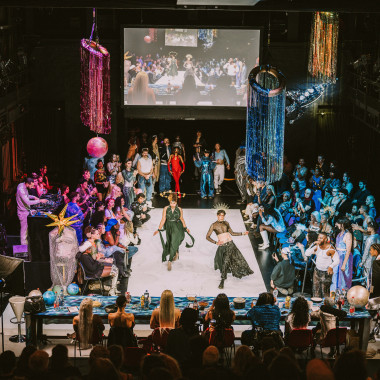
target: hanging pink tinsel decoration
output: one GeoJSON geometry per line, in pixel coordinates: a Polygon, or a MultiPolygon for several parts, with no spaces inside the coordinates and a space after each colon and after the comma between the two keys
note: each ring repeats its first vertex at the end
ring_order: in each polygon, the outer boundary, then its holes
{"type": "Polygon", "coordinates": [[[90,128],[93,132],[101,134],[108,134],[111,130],[110,84],[110,54],[105,48],[90,39],[82,39],[80,51],[81,53],[81,95],[80,99],[81,113],[81,117],[82,123],[90,128]]]}

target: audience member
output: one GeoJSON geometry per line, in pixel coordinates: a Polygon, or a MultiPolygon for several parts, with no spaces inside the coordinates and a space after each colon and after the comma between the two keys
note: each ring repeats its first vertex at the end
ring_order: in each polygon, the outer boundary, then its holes
{"type": "MultiPolygon", "coordinates": [[[[13,351],[8,350],[3,352],[0,355],[0,379],[3,380],[9,379],[9,380],[14,378],[14,374],[16,367],[16,357],[13,351]]],[[[3,340],[3,335],[2,338],[3,340]]]]}
{"type": "Polygon", "coordinates": [[[284,295],[293,294],[293,287],[295,279],[295,267],[291,264],[289,260],[290,251],[288,247],[281,249],[281,254],[282,260],[280,261],[274,252],[273,257],[277,263],[271,274],[271,286],[273,289],[276,288],[284,295]]]}
{"type": "Polygon", "coordinates": [[[127,374],[121,371],[124,361],[124,354],[123,347],[119,345],[112,345],[108,347],[110,358],[110,360],[119,374],[121,380],[132,380],[133,376],[129,374],[127,374]]]}
{"type": "Polygon", "coordinates": [[[309,306],[307,300],[303,297],[297,297],[292,304],[292,308],[290,314],[286,318],[285,331],[288,335],[292,330],[297,329],[297,330],[302,329],[307,329],[309,323],[311,319],[310,320],[309,306]]]}
{"type": "Polygon", "coordinates": [[[75,316],[73,320],[73,326],[76,334],[76,338],[80,343],[80,349],[88,349],[93,345],[97,344],[101,342],[102,336],[104,329],[104,325],[100,316],[93,313],[93,301],[89,298],[85,298],[81,303],[79,311],[79,315],[75,316]]]}
{"type": "Polygon", "coordinates": [[[30,356],[29,361],[29,365],[30,371],[27,375],[28,380],[47,380],[51,378],[48,371],[49,361],[49,355],[45,351],[41,350],[37,350],[30,356]]]}
{"type": "Polygon", "coordinates": [[[164,290],[161,295],[160,302],[160,306],[153,310],[150,321],[150,325],[151,329],[159,328],[168,328],[173,329],[179,327],[179,322],[181,314],[180,310],[177,308],[175,308],[174,299],[173,293],[169,290],[164,290]]]}
{"type": "Polygon", "coordinates": [[[178,328],[172,329],[169,333],[167,341],[166,352],[168,354],[178,361],[182,368],[191,365],[191,350],[190,341],[192,337],[199,335],[199,328],[196,323],[198,319],[198,311],[192,308],[185,308],[182,312],[179,321],[180,327],[178,328]]]}
{"type": "Polygon", "coordinates": [[[362,380],[367,380],[368,376],[367,365],[364,352],[357,350],[346,352],[339,356],[334,366],[334,370],[335,380],[345,380],[349,379],[362,380]]]}
{"type": "Polygon", "coordinates": [[[249,347],[245,345],[241,345],[236,351],[233,361],[232,365],[232,369],[235,374],[236,375],[240,377],[244,376],[255,361],[259,361],[255,356],[252,351],[249,347]]]}
{"type": "Polygon", "coordinates": [[[76,377],[81,378],[81,374],[78,368],[73,366],[69,363],[68,350],[67,346],[61,344],[57,344],[52,350],[52,354],[50,358],[50,368],[49,373],[52,379],[64,379],[72,377],[76,377]]]}

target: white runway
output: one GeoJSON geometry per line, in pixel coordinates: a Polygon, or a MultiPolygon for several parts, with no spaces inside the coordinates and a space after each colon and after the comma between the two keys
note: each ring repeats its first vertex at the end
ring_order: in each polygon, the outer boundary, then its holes
{"type": "MultiPolygon", "coordinates": [[[[205,237],[210,226],[216,219],[216,209],[183,209],[185,221],[195,239],[195,244],[193,248],[185,248],[185,241],[181,246],[179,252],[179,261],[173,262],[172,271],[167,271],[167,263],[161,263],[162,247],[159,235],[153,236],[153,232],[157,229],[162,216],[162,209],[154,209],[150,212],[151,218],[138,232],[142,241],[137,254],[133,257],[132,266],[133,271],[129,281],[128,290],[133,296],[142,295],[147,288],[151,296],[160,296],[162,291],[166,289],[172,290],[175,296],[185,296],[189,294],[195,294],[199,296],[215,296],[222,291],[218,288],[220,280],[220,272],[214,270],[214,258],[217,246],[207,241],[205,237]]],[[[265,285],[248,236],[237,236],[232,238],[255,274],[239,279],[235,278],[229,274],[223,291],[229,296],[254,296],[266,291],[265,285]]],[[[231,209],[227,211],[226,219],[230,224],[233,231],[238,232],[246,231],[239,209],[231,209]]],[[[184,239],[190,243],[189,236],[184,239]]],[[[212,238],[216,240],[215,233],[212,238]]]]}
{"type": "MultiPolygon", "coordinates": [[[[184,80],[185,71],[178,71],[178,75],[173,78],[169,78],[166,74],[159,79],[154,83],[157,85],[167,85],[170,81],[170,84],[174,86],[178,86],[182,87],[184,80]]],[[[199,87],[204,87],[204,85],[197,76],[194,76],[195,78],[196,85],[199,87]]]]}

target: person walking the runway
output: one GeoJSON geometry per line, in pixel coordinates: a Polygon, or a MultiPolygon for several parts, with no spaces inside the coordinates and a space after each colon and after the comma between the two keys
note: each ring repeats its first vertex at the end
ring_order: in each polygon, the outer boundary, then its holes
{"type": "Polygon", "coordinates": [[[241,196],[241,200],[238,200],[237,203],[240,204],[245,203],[245,202],[247,198],[247,191],[246,187],[247,179],[246,181],[247,175],[247,173],[245,167],[245,146],[241,146],[237,149],[236,153],[235,166],[234,164],[236,183],[238,188],[241,196]]]}
{"type": "Polygon", "coordinates": [[[179,186],[180,176],[184,173],[185,167],[185,165],[183,159],[181,155],[179,155],[179,150],[180,149],[176,148],[174,150],[174,154],[170,155],[170,157],[168,163],[168,170],[173,177],[175,182],[175,192],[178,193],[178,197],[181,197],[180,190],[180,184],[179,186]]]}
{"type": "Polygon", "coordinates": [[[217,221],[212,224],[211,225],[205,238],[212,243],[219,245],[214,259],[214,269],[217,270],[219,269],[221,274],[221,281],[219,285],[220,290],[224,288],[224,283],[227,278],[227,274],[231,272],[234,277],[241,278],[250,275],[254,273],[249,266],[243,255],[232,240],[231,236],[238,236],[247,235],[248,231],[239,233],[237,232],[233,232],[229,224],[225,219],[226,212],[223,210],[218,210],[217,215],[217,221]],[[214,231],[218,237],[218,241],[213,240],[211,236],[214,231]]]}
{"type": "Polygon", "coordinates": [[[213,171],[216,165],[216,163],[212,161],[210,157],[209,158],[210,153],[208,150],[204,150],[204,156],[200,160],[196,160],[195,156],[193,158],[195,166],[201,169],[201,196],[203,199],[207,199],[207,194],[209,198],[214,198],[214,190],[213,171]]]}
{"type": "Polygon", "coordinates": [[[213,154],[213,158],[216,162],[216,166],[214,170],[214,185],[216,193],[216,194],[220,194],[221,192],[221,186],[224,180],[225,174],[225,163],[227,166],[227,170],[231,169],[230,168],[230,161],[226,151],[223,149],[221,149],[221,145],[217,142],[215,145],[215,150],[213,154]]]}
{"type": "Polygon", "coordinates": [[[171,186],[171,179],[170,174],[168,168],[168,162],[171,155],[171,149],[170,142],[168,138],[164,138],[163,143],[163,144],[159,146],[160,167],[159,182],[159,192],[161,193],[169,191],[171,186]]]}
{"type": "Polygon", "coordinates": [[[162,219],[158,228],[153,235],[154,236],[158,233],[160,233],[160,237],[163,248],[162,258],[162,262],[168,261],[168,270],[172,270],[172,262],[177,260],[179,257],[179,248],[185,237],[185,232],[188,233],[192,241],[192,245],[186,244],[186,248],[191,248],[194,244],[194,239],[190,234],[183,217],[183,213],[182,208],[178,207],[177,202],[177,194],[170,194],[168,198],[171,205],[165,207],[163,211],[162,219]],[[166,230],[166,244],[164,241],[161,231],[166,230]]]}

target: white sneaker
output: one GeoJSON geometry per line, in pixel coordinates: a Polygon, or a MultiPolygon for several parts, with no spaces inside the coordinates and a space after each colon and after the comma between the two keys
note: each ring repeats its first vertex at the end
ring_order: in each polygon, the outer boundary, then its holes
{"type": "Polygon", "coordinates": [[[265,250],[269,248],[271,246],[269,244],[265,245],[261,244],[263,245],[259,245],[259,249],[261,250],[265,250]]]}

